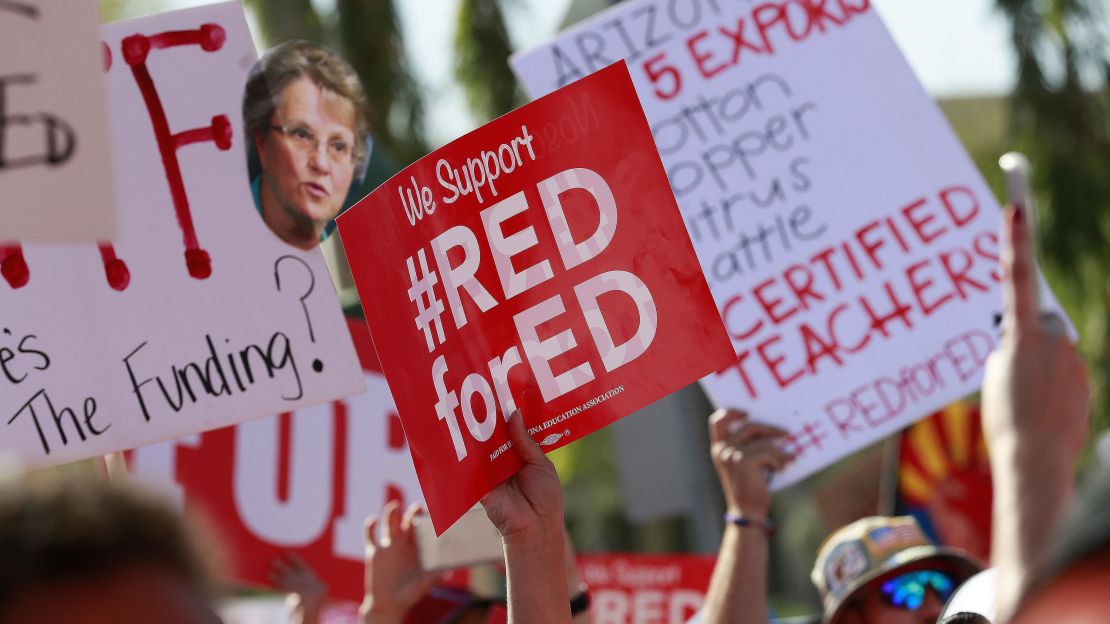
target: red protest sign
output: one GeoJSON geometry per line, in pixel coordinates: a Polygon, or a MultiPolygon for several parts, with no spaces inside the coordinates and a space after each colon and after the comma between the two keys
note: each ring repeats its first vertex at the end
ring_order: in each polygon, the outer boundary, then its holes
{"type": "Polygon", "coordinates": [[[702,607],[717,557],[708,555],[649,556],[645,555],[583,555],[578,557],[578,567],[584,582],[590,587],[591,599],[590,615],[593,624],[683,624],[702,607]]]}
{"type": "Polygon", "coordinates": [[[515,111],[455,141],[404,170],[341,217],[339,227],[373,337],[402,420],[434,526],[441,533],[485,493],[521,467],[516,453],[510,452],[505,417],[520,406],[531,435],[548,450],[563,446],[729,363],[734,356],[698,264],[625,65],[618,64],[515,111]]]}
{"type": "Polygon", "coordinates": [[[236,582],[268,587],[273,560],[288,551],[297,551],[324,581],[332,598],[360,600],[363,592],[363,522],[368,515],[380,513],[387,501],[422,502],[400,422],[383,377],[365,324],[359,319],[346,319],[363,369],[367,391],[349,398],[133,450],[129,454],[130,469],[138,479],[168,493],[173,501],[189,512],[200,509],[214,525],[224,543],[231,547],[228,573],[236,582]]]}

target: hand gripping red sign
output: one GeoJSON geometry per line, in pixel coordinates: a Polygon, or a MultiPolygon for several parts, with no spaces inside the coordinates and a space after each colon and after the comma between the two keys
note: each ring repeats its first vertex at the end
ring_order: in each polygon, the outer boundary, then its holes
{"type": "Polygon", "coordinates": [[[339,228],[379,356],[398,408],[435,529],[441,533],[486,492],[518,470],[521,463],[509,444],[505,419],[521,408],[530,434],[547,450],[557,449],[729,364],[734,355],[698,263],[625,65],[621,62],[510,113],[432,153],[391,179],[340,218],[339,228]]]}

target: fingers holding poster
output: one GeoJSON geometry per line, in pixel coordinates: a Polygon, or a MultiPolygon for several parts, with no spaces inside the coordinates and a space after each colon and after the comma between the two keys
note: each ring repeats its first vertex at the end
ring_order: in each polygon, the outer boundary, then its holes
{"type": "Polygon", "coordinates": [[[240,5],[231,2],[109,25],[102,30],[110,108],[122,232],[112,243],[101,244],[99,259],[91,245],[1,245],[0,307],[6,311],[0,342],[0,449],[14,451],[32,465],[61,463],[231,424],[352,394],[363,386],[356,359],[320,252],[304,252],[274,239],[252,205],[245,164],[237,145],[244,136],[234,112],[242,106],[243,87],[256,57],[240,5]]]}
{"type": "Polygon", "coordinates": [[[486,491],[513,473],[520,465],[502,422],[519,406],[530,433],[549,450],[563,446],[728,363],[733,355],[675,206],[626,69],[620,63],[562,91],[508,115],[426,157],[379,188],[338,221],[361,297],[383,303],[368,310],[368,320],[411,444],[414,460],[437,532],[442,532],[486,491]]]}
{"type": "Polygon", "coordinates": [[[626,58],[678,205],[735,351],[729,366],[701,380],[704,388],[718,406],[744,406],[756,417],[791,431],[782,444],[798,460],[775,479],[774,487],[783,487],[979,388],[984,360],[996,341],[999,306],[999,211],[992,195],[936,107],[913,76],[868,0],[816,3],[791,0],[749,4],[695,0],[687,3],[635,0],[570,29],[551,42],[512,58],[514,70],[531,94],[542,95],[600,69],[613,59],[626,58]]]}

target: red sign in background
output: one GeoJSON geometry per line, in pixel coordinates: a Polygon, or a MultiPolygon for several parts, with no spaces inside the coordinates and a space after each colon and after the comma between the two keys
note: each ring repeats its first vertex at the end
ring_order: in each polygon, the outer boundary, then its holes
{"type": "Polygon", "coordinates": [[[591,600],[591,621],[595,624],[682,624],[702,607],[717,557],[708,555],[583,555],[578,557],[578,567],[583,580],[590,588],[591,600]]]}
{"type": "Polygon", "coordinates": [[[268,587],[272,561],[289,550],[300,554],[328,586],[332,599],[360,600],[363,592],[363,523],[368,514],[379,513],[387,501],[398,500],[405,504],[421,501],[402,428],[384,384],[368,331],[362,319],[347,320],[368,383],[366,394],[128,452],[131,469],[137,478],[164,489],[189,512],[199,511],[213,524],[229,558],[229,576],[237,582],[268,587]]]}
{"type": "Polygon", "coordinates": [[[622,62],[546,96],[455,141],[404,170],[338,219],[339,227],[370,328],[405,429],[434,526],[441,533],[485,493],[519,469],[520,461],[509,445],[504,419],[519,406],[531,435],[549,451],[580,438],[728,364],[735,358],[690,242],[626,67],[622,62]]]}
{"type": "MultiPolygon", "coordinates": [[[[591,624],[684,624],[704,603],[716,558],[709,555],[665,555],[605,554],[601,555],[580,555],[577,560],[580,576],[589,587],[591,604],[589,612],[591,624]]],[[[425,624],[452,621],[451,614],[473,596],[465,592],[466,582],[462,577],[461,584],[455,583],[453,592],[439,591],[429,595],[405,617],[406,624],[425,624]]],[[[286,621],[283,605],[274,601],[250,607],[240,604],[233,614],[226,612],[222,615],[230,624],[272,624],[286,621]]],[[[357,622],[358,602],[338,600],[329,603],[321,619],[324,624],[353,624],[357,622]]],[[[507,620],[504,606],[493,604],[484,621],[488,624],[503,623],[507,620]]]]}

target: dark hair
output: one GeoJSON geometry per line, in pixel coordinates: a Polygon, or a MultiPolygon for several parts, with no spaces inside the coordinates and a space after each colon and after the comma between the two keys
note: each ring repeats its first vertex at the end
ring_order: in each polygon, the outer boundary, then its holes
{"type": "Polygon", "coordinates": [[[261,58],[252,69],[246,85],[243,103],[243,114],[249,165],[252,173],[258,170],[257,154],[254,149],[254,135],[266,131],[274,113],[280,106],[280,94],[287,85],[299,78],[306,77],[322,89],[332,92],[350,101],[355,108],[355,142],[353,149],[356,173],[364,169],[368,155],[368,141],[370,130],[366,96],[358,76],[352,67],[337,54],[315,43],[303,40],[292,40],[274,47],[261,58]]]}
{"type": "Polygon", "coordinates": [[[980,614],[972,612],[959,612],[943,618],[939,624],[991,624],[990,620],[980,614]]]}
{"type": "Polygon", "coordinates": [[[102,479],[64,477],[48,481],[12,482],[0,485],[0,605],[10,604],[14,596],[27,589],[60,582],[91,578],[134,566],[151,565],[172,571],[206,598],[214,597],[212,560],[204,556],[196,535],[170,507],[159,498],[129,486],[114,485],[102,479]]]}

